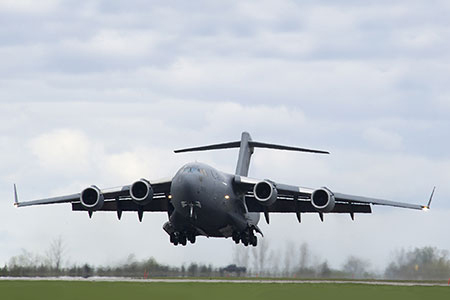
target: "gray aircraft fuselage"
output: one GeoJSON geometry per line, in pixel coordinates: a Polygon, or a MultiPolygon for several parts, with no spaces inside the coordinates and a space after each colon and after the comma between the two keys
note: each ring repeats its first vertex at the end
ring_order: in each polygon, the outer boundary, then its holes
{"type": "Polygon", "coordinates": [[[171,186],[171,202],[174,207],[174,211],[170,217],[169,222],[173,228],[167,230],[168,225],[165,226],[166,231],[179,232],[191,231],[194,235],[202,235],[214,237],[231,237],[234,231],[240,232],[245,230],[249,224],[256,226],[259,220],[259,213],[248,213],[244,201],[244,194],[233,187],[233,180],[234,176],[219,171],[205,164],[199,163],[188,163],[179,170],[174,177],[171,186]]]}

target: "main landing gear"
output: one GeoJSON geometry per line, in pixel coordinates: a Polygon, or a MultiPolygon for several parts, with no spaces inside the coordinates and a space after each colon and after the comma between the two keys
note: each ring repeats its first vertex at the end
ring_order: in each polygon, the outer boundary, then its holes
{"type": "Polygon", "coordinates": [[[183,246],[186,246],[188,240],[191,244],[194,244],[196,241],[196,235],[192,233],[188,232],[175,232],[171,234],[170,235],[170,242],[176,246],[180,244],[183,246]]]}
{"type": "Polygon", "coordinates": [[[254,233],[253,229],[249,228],[248,229],[242,232],[233,231],[232,238],[235,243],[238,244],[241,242],[246,246],[251,245],[255,247],[257,246],[257,238],[255,234],[254,233]]]}

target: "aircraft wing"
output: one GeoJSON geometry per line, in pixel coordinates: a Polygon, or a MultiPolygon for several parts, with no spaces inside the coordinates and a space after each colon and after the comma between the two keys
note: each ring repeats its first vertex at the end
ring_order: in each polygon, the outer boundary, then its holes
{"type": "MultiPolygon", "coordinates": [[[[141,213],[144,211],[169,211],[171,207],[169,196],[171,183],[171,177],[170,179],[166,179],[151,181],[148,182],[153,190],[153,199],[144,205],[138,204],[131,199],[130,189],[131,185],[127,185],[113,188],[103,189],[99,189],[96,187],[104,199],[103,205],[91,210],[94,211],[116,211],[120,217],[122,211],[136,211],[141,213]]],[[[88,209],[82,205],[80,197],[82,192],[74,194],[56,197],[40,199],[22,202],[18,201],[16,186],[14,186],[15,200],[15,206],[19,207],[65,203],[71,203],[73,211],[88,211],[88,209]]]]}
{"type": "Polygon", "coordinates": [[[320,213],[322,218],[322,213],[350,213],[352,217],[354,213],[371,213],[371,205],[380,205],[421,210],[425,210],[429,208],[432,197],[434,193],[434,189],[427,205],[419,205],[374,198],[358,196],[334,192],[326,188],[314,189],[297,186],[282,184],[267,180],[264,180],[274,186],[277,192],[276,200],[270,206],[263,205],[256,198],[254,192],[254,186],[263,180],[236,175],[234,179],[235,184],[245,192],[245,198],[247,206],[249,212],[277,212],[282,213],[293,212],[297,213],[298,218],[300,213],[306,213],[311,212],[320,213]],[[321,190],[327,193],[331,197],[333,197],[335,203],[331,210],[327,211],[322,211],[313,205],[312,197],[315,190],[321,190]]]}

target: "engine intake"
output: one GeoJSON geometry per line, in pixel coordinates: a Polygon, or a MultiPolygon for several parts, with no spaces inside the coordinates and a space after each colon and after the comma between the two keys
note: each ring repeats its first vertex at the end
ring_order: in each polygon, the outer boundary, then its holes
{"type": "Polygon", "coordinates": [[[104,197],[99,188],[95,186],[91,186],[83,190],[80,195],[80,200],[82,205],[87,209],[91,211],[93,211],[101,209],[104,203],[104,197]]]}
{"type": "Polygon", "coordinates": [[[312,194],[311,199],[312,204],[318,211],[323,212],[329,212],[333,210],[335,206],[335,198],[332,192],[326,188],[316,189],[312,194]]]}
{"type": "Polygon", "coordinates": [[[153,200],[153,189],[148,181],[144,179],[135,182],[131,185],[130,190],[130,195],[133,201],[138,204],[141,205],[145,205],[149,203],[153,200]]]}
{"type": "Polygon", "coordinates": [[[271,182],[267,181],[262,181],[255,184],[253,191],[255,197],[257,201],[261,204],[265,206],[269,206],[273,204],[277,199],[278,193],[276,188],[271,182]]]}

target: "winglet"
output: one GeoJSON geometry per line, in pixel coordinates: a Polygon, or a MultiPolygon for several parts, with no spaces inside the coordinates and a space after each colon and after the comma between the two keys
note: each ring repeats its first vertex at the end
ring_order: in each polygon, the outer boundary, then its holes
{"type": "Polygon", "coordinates": [[[14,184],[14,198],[15,196],[14,202],[14,204],[17,208],[19,205],[17,191],[16,184],[14,184]]]}
{"type": "Polygon", "coordinates": [[[431,194],[427,205],[422,207],[423,210],[429,210],[431,205],[431,204],[434,194],[436,187],[435,188],[434,186],[431,194]]]}

